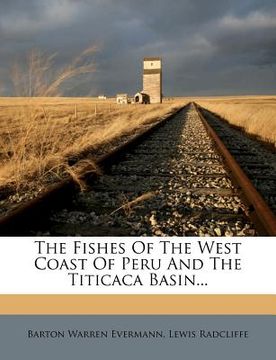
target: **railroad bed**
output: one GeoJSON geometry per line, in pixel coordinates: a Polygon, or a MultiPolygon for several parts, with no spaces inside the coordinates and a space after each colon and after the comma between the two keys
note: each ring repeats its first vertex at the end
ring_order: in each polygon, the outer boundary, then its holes
{"type": "Polygon", "coordinates": [[[234,186],[230,179],[224,166],[222,157],[218,154],[213,142],[209,137],[194,106],[190,105],[181,111],[141,143],[127,152],[121,160],[114,164],[101,176],[92,183],[89,191],[78,193],[70,206],[65,209],[52,213],[44,228],[30,230],[29,235],[129,236],[249,236],[256,235],[256,229],[247,216],[248,208],[240,198],[240,189],[234,186]]]}
{"type": "Polygon", "coordinates": [[[225,122],[218,118],[206,109],[201,109],[202,114],[206,120],[215,131],[251,181],[274,213],[276,215],[276,153],[265,148],[262,144],[255,140],[251,139],[240,131],[230,126],[225,122]]]}

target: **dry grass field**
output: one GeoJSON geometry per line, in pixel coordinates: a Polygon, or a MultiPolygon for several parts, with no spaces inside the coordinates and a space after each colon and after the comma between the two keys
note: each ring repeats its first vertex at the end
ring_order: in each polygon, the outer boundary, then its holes
{"type": "Polygon", "coordinates": [[[245,96],[243,97],[233,97],[209,98],[200,98],[195,100],[202,106],[219,115],[230,123],[240,127],[246,132],[252,135],[254,135],[260,138],[264,141],[269,142],[276,145],[276,96],[245,96]]]}
{"type": "Polygon", "coordinates": [[[128,134],[145,125],[169,114],[181,104],[173,104],[151,105],[116,105],[114,100],[99,101],[92,98],[17,98],[0,98],[0,186],[12,185],[17,189],[44,187],[49,181],[56,181],[68,172],[72,175],[72,168],[68,167],[67,160],[69,156],[76,155],[88,148],[96,148],[100,145],[107,143],[124,134],[128,134]]]}

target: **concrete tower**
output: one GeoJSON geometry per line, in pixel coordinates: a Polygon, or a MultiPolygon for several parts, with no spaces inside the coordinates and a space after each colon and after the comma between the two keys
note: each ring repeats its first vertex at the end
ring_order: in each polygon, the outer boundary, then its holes
{"type": "Polygon", "coordinates": [[[144,58],[143,65],[143,92],[149,95],[150,99],[150,103],[162,103],[162,62],[161,58],[157,57],[148,57],[144,58]]]}

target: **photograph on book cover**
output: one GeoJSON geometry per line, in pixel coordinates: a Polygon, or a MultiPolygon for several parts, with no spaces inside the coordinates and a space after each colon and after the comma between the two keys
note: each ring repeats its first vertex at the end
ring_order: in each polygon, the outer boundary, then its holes
{"type": "Polygon", "coordinates": [[[274,0],[139,0],[9,0],[0,0],[0,312],[0,349],[9,360],[21,357],[31,359],[90,357],[105,358],[149,357],[163,359],[171,355],[188,357],[274,359],[276,320],[276,263],[274,257],[276,250],[276,6],[274,0]]]}

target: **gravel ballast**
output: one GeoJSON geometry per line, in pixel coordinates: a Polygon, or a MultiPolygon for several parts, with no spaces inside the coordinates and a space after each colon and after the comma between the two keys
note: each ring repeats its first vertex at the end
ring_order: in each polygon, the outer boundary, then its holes
{"type": "Polygon", "coordinates": [[[77,194],[71,208],[52,214],[51,219],[51,226],[48,232],[36,232],[36,235],[59,235],[130,236],[252,236],[257,234],[254,226],[247,217],[247,208],[240,198],[239,193],[230,180],[224,165],[193,106],[189,106],[174,117],[145,141],[129,152],[121,162],[114,164],[108,173],[101,176],[92,184],[90,190],[77,194]]]}

